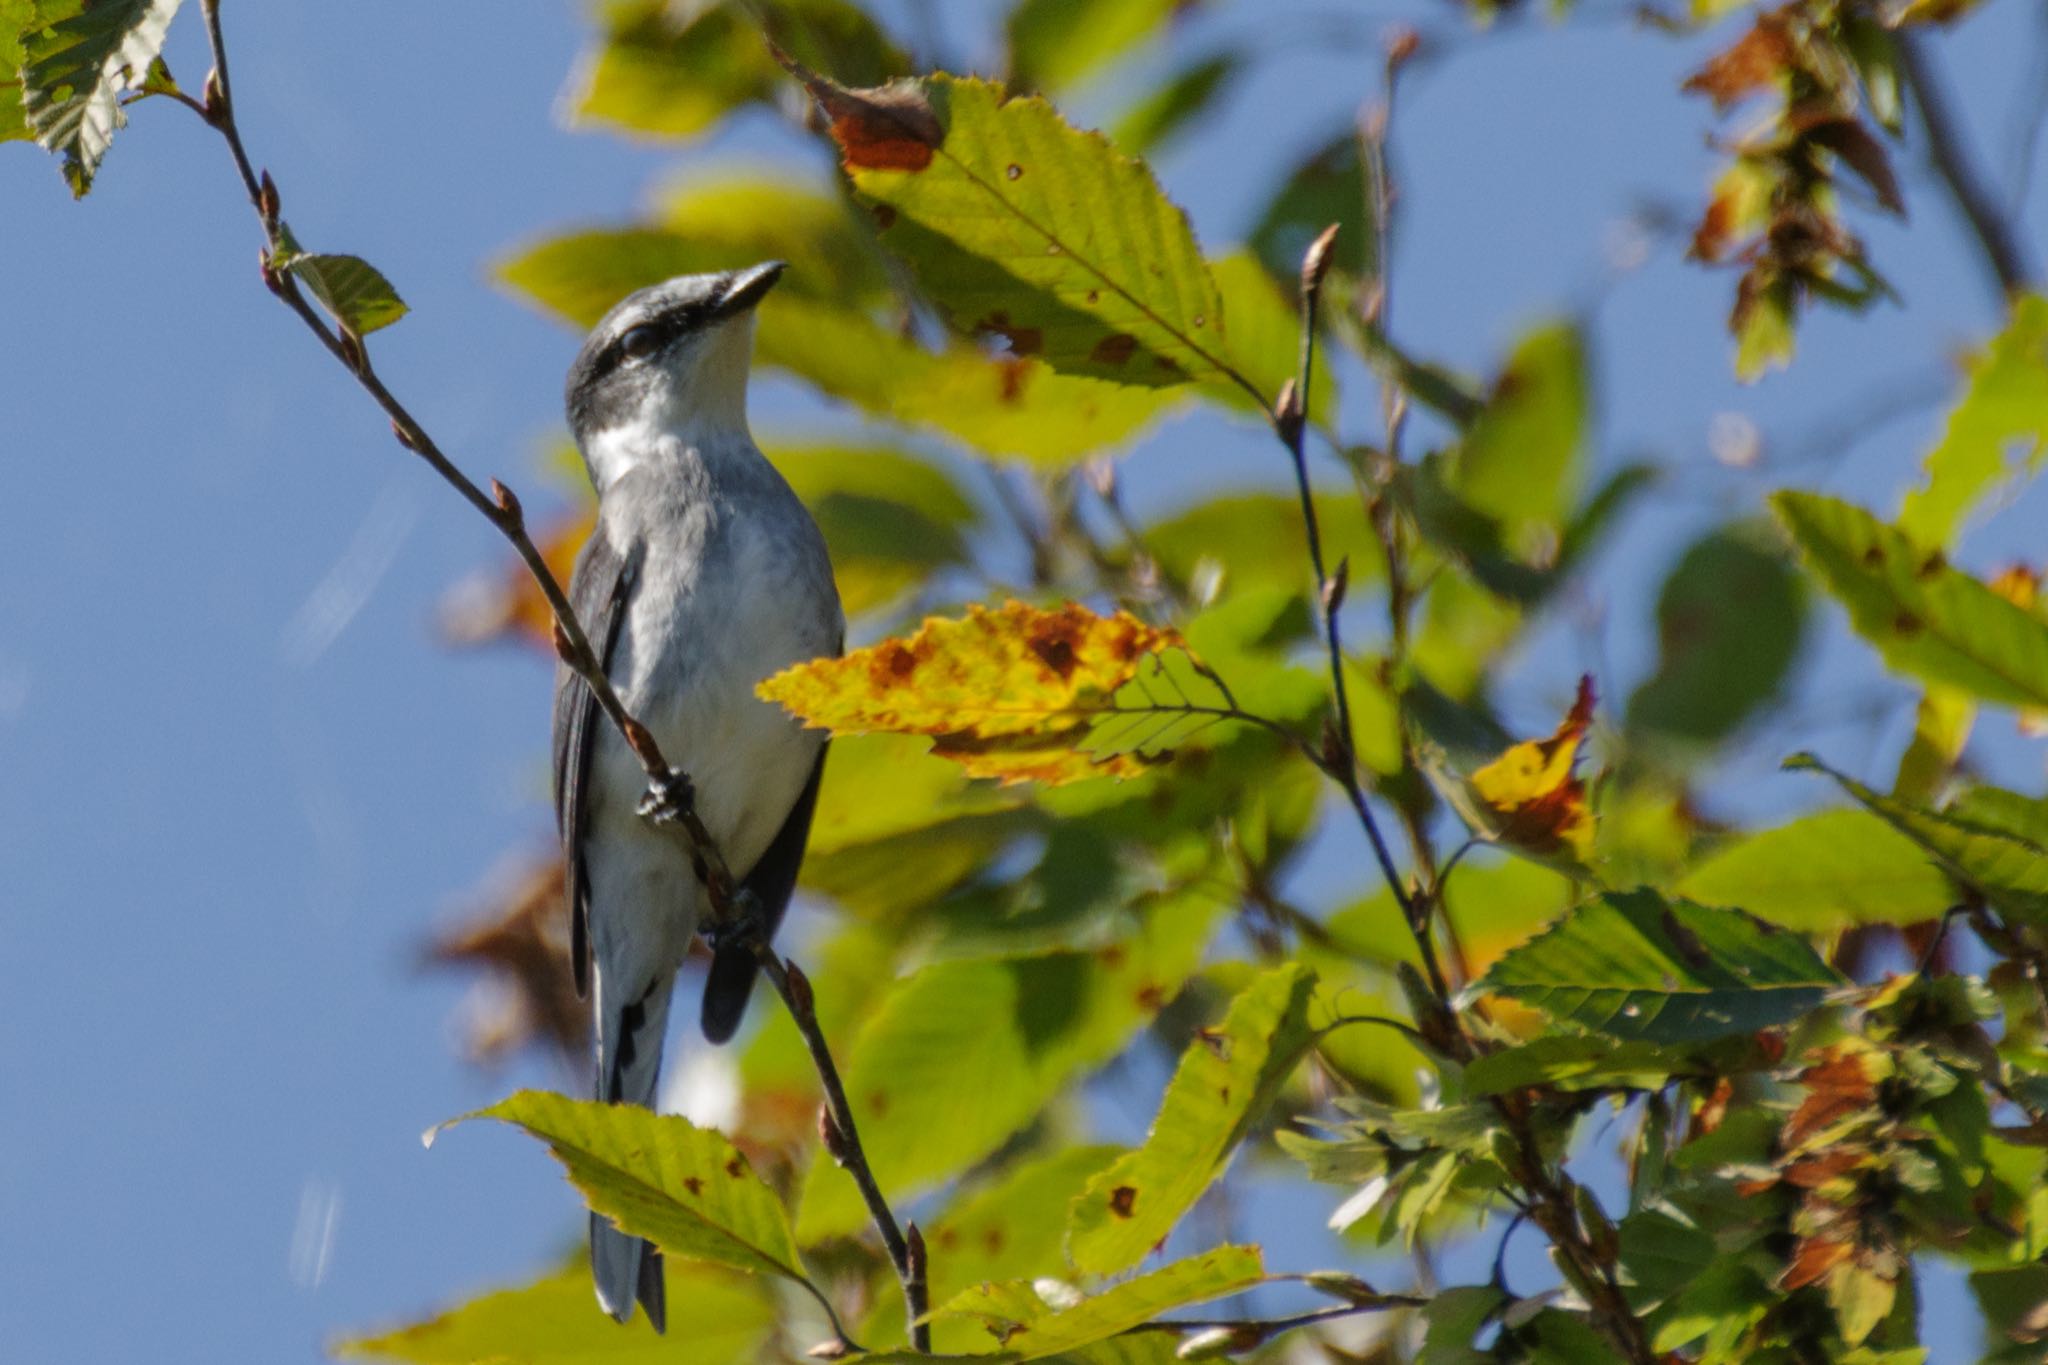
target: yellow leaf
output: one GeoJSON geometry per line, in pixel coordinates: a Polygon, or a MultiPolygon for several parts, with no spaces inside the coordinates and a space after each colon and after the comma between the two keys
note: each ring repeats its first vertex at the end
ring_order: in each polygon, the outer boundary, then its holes
{"type": "Polygon", "coordinates": [[[787,708],[811,726],[842,734],[888,732],[931,736],[933,752],[961,764],[971,776],[1057,785],[1095,776],[1129,776],[1162,759],[1164,736],[1189,717],[1202,724],[1224,713],[1223,707],[1193,704],[1179,675],[1188,670],[1205,677],[1177,631],[1148,625],[1124,611],[1105,618],[1073,602],[1051,610],[1012,600],[995,610],[971,605],[963,619],[929,618],[909,638],[890,638],[842,657],[797,665],[759,684],[758,694],[787,708]],[[1109,735],[1112,721],[1137,721],[1136,730],[1153,729],[1135,744],[1130,734],[1109,735]],[[1190,669],[1168,671],[1167,655],[1177,655],[1190,669]],[[1120,699],[1120,691],[1135,684],[1144,696],[1120,699]],[[1142,724],[1147,716],[1165,722],[1164,730],[1142,724]]]}
{"type": "Polygon", "coordinates": [[[1472,774],[1471,785],[1494,822],[1494,838],[1540,855],[1564,853],[1583,862],[1591,855],[1595,827],[1582,780],[1574,774],[1579,750],[1591,722],[1595,697],[1591,676],[1581,678],[1575,703],[1558,729],[1547,739],[1521,742],[1472,774]]]}

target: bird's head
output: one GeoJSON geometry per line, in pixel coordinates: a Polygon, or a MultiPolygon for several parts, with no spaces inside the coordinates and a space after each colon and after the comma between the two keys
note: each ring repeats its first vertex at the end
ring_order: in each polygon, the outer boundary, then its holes
{"type": "Polygon", "coordinates": [[[569,424],[601,488],[610,481],[596,449],[602,437],[635,430],[699,437],[746,429],[745,396],[750,361],[753,308],[781,276],[785,263],[773,261],[730,272],[679,276],[628,295],[596,325],[570,369],[565,393],[569,424]]]}

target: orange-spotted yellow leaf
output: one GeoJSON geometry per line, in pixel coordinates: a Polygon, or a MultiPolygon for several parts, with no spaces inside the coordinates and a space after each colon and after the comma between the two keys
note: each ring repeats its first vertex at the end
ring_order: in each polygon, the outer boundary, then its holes
{"type": "Polygon", "coordinates": [[[1216,718],[1219,708],[1193,704],[1186,691],[1192,677],[1206,678],[1177,631],[1148,625],[1125,611],[1104,617],[1072,602],[1050,610],[1011,600],[998,609],[970,606],[962,619],[929,618],[908,638],[890,638],[842,657],[797,665],[761,683],[756,691],[816,727],[842,734],[889,732],[931,736],[933,752],[959,763],[973,776],[1056,785],[1101,775],[1129,776],[1162,759],[1168,741],[1216,718]]]}
{"type": "Polygon", "coordinates": [[[1579,750],[1591,723],[1595,697],[1592,678],[1582,677],[1574,704],[1557,730],[1549,738],[1518,743],[1470,776],[1471,790],[1482,807],[1480,823],[1494,839],[1542,856],[1565,855],[1583,863],[1591,854],[1595,827],[1583,780],[1575,774],[1579,750]]]}

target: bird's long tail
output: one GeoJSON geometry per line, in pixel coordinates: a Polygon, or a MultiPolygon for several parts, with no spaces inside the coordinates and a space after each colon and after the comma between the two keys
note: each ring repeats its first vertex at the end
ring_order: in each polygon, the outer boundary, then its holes
{"type": "MultiPolygon", "coordinates": [[[[615,986],[599,968],[594,991],[598,1035],[596,1092],[601,1101],[654,1107],[672,980],[659,979],[639,999],[619,1005],[609,998],[615,986]]],[[[637,1298],[657,1332],[665,1330],[665,1301],[662,1256],[648,1241],[623,1233],[608,1219],[593,1211],[590,1228],[591,1263],[597,1295],[603,1309],[622,1324],[630,1318],[637,1298]]]]}

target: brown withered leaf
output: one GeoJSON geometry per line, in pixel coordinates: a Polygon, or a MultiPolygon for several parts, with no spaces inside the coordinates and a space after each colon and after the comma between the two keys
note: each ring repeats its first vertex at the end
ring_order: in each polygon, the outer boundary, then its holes
{"type": "Polygon", "coordinates": [[[1903,215],[1905,206],[1900,187],[1885,148],[1856,117],[1832,117],[1817,122],[1807,129],[1807,135],[1815,142],[1831,151],[1864,180],[1884,207],[1893,213],[1903,215]]]}
{"type": "Polygon", "coordinates": [[[1848,1261],[1855,1250],[1850,1242],[1830,1237],[1816,1236],[1803,1240],[1799,1245],[1792,1260],[1780,1277],[1779,1286],[1789,1291],[1824,1281],[1839,1267],[1848,1261]]]}
{"type": "Polygon", "coordinates": [[[1721,110],[1750,94],[1769,85],[1793,65],[1796,51],[1781,19],[1775,15],[1761,15],[1752,28],[1728,48],[1715,55],[1702,68],[1683,83],[1682,90],[1708,95],[1721,110]]]}
{"type": "Polygon", "coordinates": [[[1800,1081],[1808,1093],[1784,1128],[1782,1139],[1785,1148],[1795,1150],[1842,1118],[1875,1106],[1883,1058],[1873,1050],[1839,1043],[1822,1051],[1820,1060],[1800,1074],[1800,1081]]]}
{"type": "Polygon", "coordinates": [[[757,692],[813,725],[840,734],[887,732],[931,736],[933,752],[960,763],[969,774],[1013,783],[1031,780],[1057,785],[1099,775],[1130,776],[1160,758],[1158,736],[1128,747],[1108,740],[1112,723],[1121,731],[1148,717],[1208,719],[1210,713],[1194,708],[1162,662],[1169,654],[1195,665],[1178,632],[1148,625],[1125,611],[1104,617],[1074,603],[1046,609],[1013,600],[994,610],[972,605],[961,619],[928,618],[911,637],[887,639],[842,657],[800,664],[761,683],[757,692]],[[1182,696],[1180,701],[1118,697],[1143,674],[1182,696]]]}
{"type": "Polygon", "coordinates": [[[527,863],[485,895],[467,917],[432,939],[422,951],[425,964],[483,972],[485,993],[470,1003],[464,1027],[468,1059],[483,1064],[497,1063],[537,1041],[551,1045],[567,1056],[580,1057],[587,1043],[589,1024],[587,1005],[576,997],[569,958],[569,931],[562,860],[553,858],[527,863]]]}

